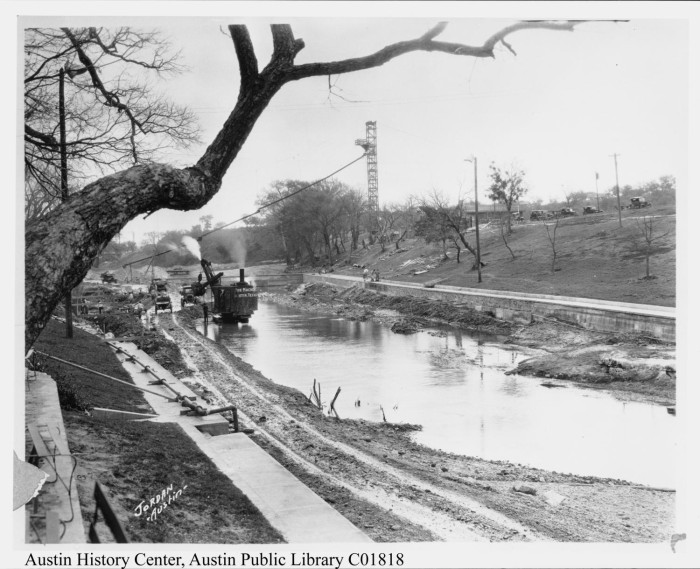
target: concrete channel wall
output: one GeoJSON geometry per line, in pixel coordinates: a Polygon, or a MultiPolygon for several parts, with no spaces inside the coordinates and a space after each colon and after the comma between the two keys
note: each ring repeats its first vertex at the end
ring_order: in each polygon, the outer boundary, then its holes
{"type": "Polygon", "coordinates": [[[397,282],[363,282],[361,278],[348,276],[321,274],[304,274],[304,282],[323,282],[340,287],[350,287],[356,285],[388,295],[404,295],[464,303],[478,311],[490,312],[497,318],[516,323],[529,323],[540,318],[551,318],[579,325],[588,329],[606,332],[635,332],[655,337],[665,341],[675,342],[675,308],[606,301],[580,298],[486,290],[476,290],[457,287],[436,285],[433,289],[420,285],[397,282]]]}
{"type": "Polygon", "coordinates": [[[253,283],[256,288],[265,292],[272,291],[283,288],[291,284],[298,285],[303,282],[303,273],[264,274],[259,275],[251,275],[250,277],[253,281],[253,283]]]}

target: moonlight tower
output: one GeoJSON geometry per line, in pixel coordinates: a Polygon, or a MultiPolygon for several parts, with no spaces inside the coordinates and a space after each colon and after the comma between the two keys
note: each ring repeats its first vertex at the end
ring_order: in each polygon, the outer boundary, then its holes
{"type": "Polygon", "coordinates": [[[368,121],[366,124],[366,139],[356,139],[355,144],[361,146],[365,151],[367,159],[368,191],[368,203],[370,230],[373,231],[377,229],[378,205],[378,178],[377,155],[377,142],[376,121],[368,121]]]}

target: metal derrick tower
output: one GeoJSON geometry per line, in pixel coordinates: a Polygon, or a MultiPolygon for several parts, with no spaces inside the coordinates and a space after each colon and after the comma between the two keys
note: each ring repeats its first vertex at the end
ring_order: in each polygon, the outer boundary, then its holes
{"type": "Polygon", "coordinates": [[[378,205],[378,177],[377,154],[377,142],[376,121],[368,121],[366,124],[366,139],[356,139],[355,144],[361,146],[365,151],[367,159],[368,191],[368,205],[370,228],[371,231],[376,230],[378,225],[377,221],[379,208],[378,205]]]}

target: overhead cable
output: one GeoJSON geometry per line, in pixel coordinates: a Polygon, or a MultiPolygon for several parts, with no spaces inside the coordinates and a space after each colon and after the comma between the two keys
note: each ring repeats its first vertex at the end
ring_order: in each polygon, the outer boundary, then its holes
{"type": "Polygon", "coordinates": [[[239,222],[259,214],[263,210],[284,200],[290,198],[299,193],[324,181],[352,165],[366,156],[366,153],[324,177],[271,202],[264,205],[254,212],[246,215],[231,222],[211,230],[196,238],[201,242],[204,237],[239,222]]]}

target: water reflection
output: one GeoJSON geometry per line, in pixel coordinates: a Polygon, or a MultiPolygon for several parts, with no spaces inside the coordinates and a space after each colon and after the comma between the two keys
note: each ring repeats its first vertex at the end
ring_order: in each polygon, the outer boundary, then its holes
{"type": "Polygon", "coordinates": [[[606,394],[573,388],[546,389],[541,380],[503,373],[529,355],[489,340],[447,330],[444,335],[417,334],[401,336],[378,324],[312,315],[261,301],[259,309],[248,325],[220,325],[209,323],[204,334],[221,343],[275,381],[309,393],[315,377],[321,382],[326,403],[340,386],[343,390],[335,405],[341,417],[382,421],[381,405],[388,421],[418,423],[424,428],[414,436],[418,442],[452,452],[521,463],[554,470],[616,477],[661,486],[673,486],[674,419],[662,407],[617,401],[606,394]]]}

